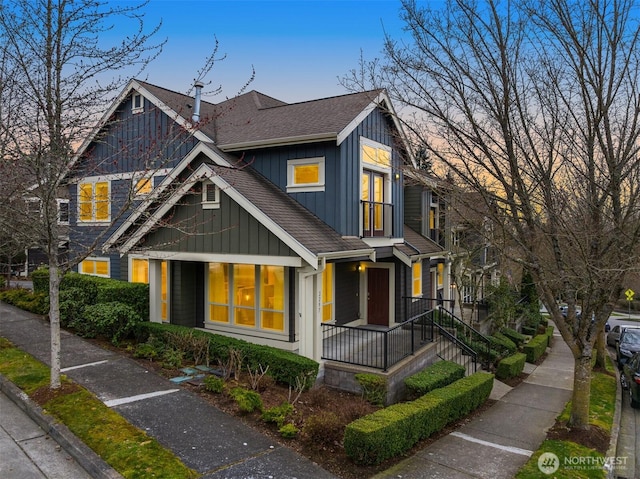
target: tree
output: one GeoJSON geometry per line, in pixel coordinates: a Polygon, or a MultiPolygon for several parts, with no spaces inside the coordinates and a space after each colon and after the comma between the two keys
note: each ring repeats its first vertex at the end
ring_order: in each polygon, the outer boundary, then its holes
{"type": "Polygon", "coordinates": [[[99,114],[124,83],[117,73],[132,67],[142,70],[161,51],[162,43],[150,44],[151,39],[158,32],[159,25],[147,32],[143,20],[144,3],[119,7],[97,0],[13,0],[0,5],[0,37],[2,41],[4,58],[0,74],[3,79],[12,78],[12,83],[2,88],[2,105],[12,104],[12,108],[0,111],[3,139],[2,159],[10,164],[10,173],[22,190],[14,193],[28,193],[38,199],[41,214],[26,216],[28,223],[20,232],[31,233],[48,258],[50,276],[51,370],[51,388],[60,388],[60,330],[58,297],[61,274],[68,265],[60,265],[58,253],[58,215],[56,198],[65,186],[65,179],[74,154],[74,149],[94,126],[99,114]],[[119,38],[107,36],[117,18],[134,28],[126,37],[119,38]]]}
{"type": "Polygon", "coordinates": [[[404,103],[413,114],[403,120],[420,145],[426,144],[435,169],[452,176],[460,186],[478,194],[494,225],[501,225],[504,242],[517,249],[517,259],[531,274],[541,298],[573,354],[575,367],[570,426],[588,429],[590,383],[594,345],[623,288],[624,275],[637,268],[640,227],[640,141],[640,35],[638,5],[634,0],[529,0],[473,2],[450,0],[442,10],[430,10],[411,0],[402,0],[402,14],[409,37],[400,41],[386,37],[383,59],[366,62],[342,81],[351,89],[386,86],[392,99],[404,103]],[[567,302],[569,311],[566,318],[559,312],[559,298],[567,302]],[[576,306],[582,306],[582,315],[576,315],[576,306]]]}

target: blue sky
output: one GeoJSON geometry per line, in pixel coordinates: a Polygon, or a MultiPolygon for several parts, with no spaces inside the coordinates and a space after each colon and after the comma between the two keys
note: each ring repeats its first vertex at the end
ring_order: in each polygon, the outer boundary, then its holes
{"type": "Polygon", "coordinates": [[[337,80],[351,69],[357,68],[361,52],[368,59],[380,56],[385,30],[397,37],[402,31],[402,23],[399,17],[400,5],[398,0],[191,0],[151,0],[146,8],[145,21],[150,26],[162,19],[163,24],[160,35],[169,39],[160,57],[148,69],[146,78],[149,82],[185,93],[213,45],[214,34],[220,42],[220,53],[227,55],[227,59],[217,65],[207,78],[214,85],[223,85],[223,96],[205,98],[209,101],[216,102],[235,95],[250,75],[252,64],[256,72],[256,80],[248,87],[288,102],[300,101],[347,93],[337,80]]]}

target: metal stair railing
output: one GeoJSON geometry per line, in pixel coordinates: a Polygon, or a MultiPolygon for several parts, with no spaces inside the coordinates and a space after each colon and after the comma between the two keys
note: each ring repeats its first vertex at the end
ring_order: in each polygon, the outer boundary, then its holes
{"type": "MultiPolygon", "coordinates": [[[[473,351],[479,356],[482,361],[483,367],[488,367],[490,362],[491,342],[488,337],[484,335],[457,317],[450,311],[441,306],[439,306],[437,314],[434,318],[434,322],[441,327],[456,331],[455,337],[457,341],[462,343],[469,349],[473,351]]],[[[453,335],[450,331],[446,331],[448,334],[453,335]]]]}

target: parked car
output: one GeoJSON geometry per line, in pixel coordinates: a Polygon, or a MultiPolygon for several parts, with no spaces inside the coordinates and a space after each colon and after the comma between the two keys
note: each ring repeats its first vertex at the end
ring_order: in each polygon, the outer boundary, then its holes
{"type": "Polygon", "coordinates": [[[640,325],[633,325],[626,324],[622,325],[616,325],[608,332],[606,340],[608,346],[616,347],[617,342],[620,340],[620,337],[624,330],[628,328],[636,328],[636,329],[640,328],[640,325]]]}
{"type": "Polygon", "coordinates": [[[618,364],[618,368],[622,371],[624,365],[635,353],[640,352],[640,328],[627,328],[622,333],[616,348],[617,351],[616,358],[618,364]]]}
{"type": "Polygon", "coordinates": [[[621,377],[621,384],[624,389],[628,390],[629,394],[630,404],[632,408],[640,408],[640,353],[635,353],[630,360],[625,363],[621,377]]]}

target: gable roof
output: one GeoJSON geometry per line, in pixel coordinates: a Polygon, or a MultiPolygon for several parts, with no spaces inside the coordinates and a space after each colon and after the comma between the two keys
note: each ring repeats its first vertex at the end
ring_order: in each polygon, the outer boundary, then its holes
{"type": "Polygon", "coordinates": [[[189,190],[195,183],[206,178],[215,184],[314,268],[318,267],[319,257],[368,256],[373,257],[376,251],[359,238],[343,237],[284,192],[253,170],[245,167],[239,168],[203,163],[191,173],[185,181],[180,182],[177,175],[167,177],[158,190],[161,194],[155,195],[154,199],[142,203],[131,216],[135,219],[120,227],[105,243],[105,248],[116,247],[123,255],[136,247],[135,246],[189,190]],[[136,218],[145,218],[141,224],[135,225],[136,218]],[[169,188],[172,183],[176,188],[169,188]]]}
{"type": "Polygon", "coordinates": [[[403,243],[395,244],[393,248],[393,254],[403,262],[409,266],[415,261],[425,258],[435,258],[439,256],[445,255],[445,249],[430,239],[421,235],[408,226],[404,225],[403,235],[404,239],[403,243]]]}

